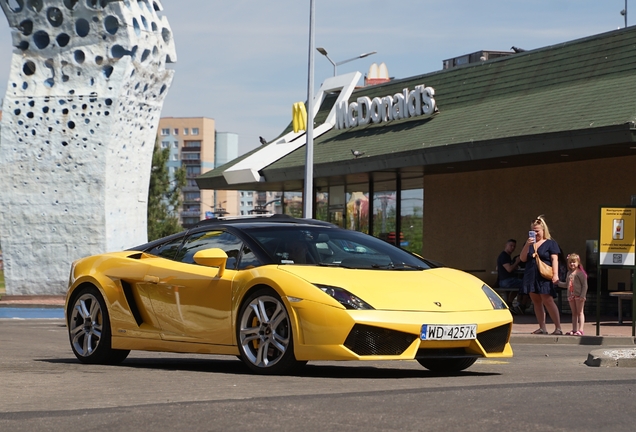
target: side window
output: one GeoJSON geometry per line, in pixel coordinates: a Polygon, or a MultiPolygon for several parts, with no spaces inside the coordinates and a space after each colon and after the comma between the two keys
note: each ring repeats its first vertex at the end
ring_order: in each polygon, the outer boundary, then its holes
{"type": "Polygon", "coordinates": [[[181,237],[172,241],[156,246],[150,250],[144,251],[150,254],[162,257],[167,259],[174,260],[177,252],[184,238],[181,237]]]}
{"type": "Polygon", "coordinates": [[[256,267],[262,265],[250,248],[244,245],[241,257],[238,268],[240,270],[256,267]]]}
{"type": "Polygon", "coordinates": [[[228,256],[226,265],[226,269],[230,269],[235,270],[237,266],[237,262],[242,245],[242,241],[232,234],[222,231],[217,230],[198,233],[194,234],[188,238],[175,256],[175,260],[185,263],[195,264],[193,257],[197,251],[213,248],[219,248],[225,251],[228,256]]]}

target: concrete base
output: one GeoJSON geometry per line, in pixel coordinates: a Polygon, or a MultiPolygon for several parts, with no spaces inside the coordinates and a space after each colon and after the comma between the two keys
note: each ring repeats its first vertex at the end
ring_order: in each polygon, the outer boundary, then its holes
{"type": "Polygon", "coordinates": [[[636,367],[636,348],[621,348],[616,349],[601,349],[592,351],[588,354],[588,358],[585,362],[586,365],[596,367],[636,367]]]}

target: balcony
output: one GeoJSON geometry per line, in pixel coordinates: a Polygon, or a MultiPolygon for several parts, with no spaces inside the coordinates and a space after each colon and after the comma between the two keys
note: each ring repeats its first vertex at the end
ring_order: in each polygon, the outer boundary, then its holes
{"type": "Polygon", "coordinates": [[[181,148],[182,152],[200,152],[201,148],[201,146],[195,146],[189,147],[191,146],[185,146],[181,148]]]}
{"type": "Polygon", "coordinates": [[[181,213],[181,217],[183,218],[194,217],[200,217],[201,213],[200,211],[182,211],[181,213]]]}

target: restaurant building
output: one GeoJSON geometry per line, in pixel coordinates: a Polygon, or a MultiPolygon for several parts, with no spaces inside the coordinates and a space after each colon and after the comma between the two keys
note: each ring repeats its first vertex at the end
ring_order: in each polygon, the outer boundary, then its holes
{"type": "MultiPolygon", "coordinates": [[[[314,183],[315,217],[378,236],[445,264],[470,272],[493,284],[496,259],[508,237],[524,243],[532,220],[544,213],[551,232],[565,253],[576,252],[584,256],[590,240],[598,239],[600,205],[631,205],[636,195],[636,26],[568,42],[377,85],[357,88],[359,73],[326,79],[315,98],[314,183]]],[[[285,202],[302,193],[305,168],[305,132],[293,132],[291,123],[276,140],[197,178],[201,189],[282,190],[285,202]]],[[[619,283],[629,283],[629,272],[613,272],[604,289],[616,290],[619,283]]]]}

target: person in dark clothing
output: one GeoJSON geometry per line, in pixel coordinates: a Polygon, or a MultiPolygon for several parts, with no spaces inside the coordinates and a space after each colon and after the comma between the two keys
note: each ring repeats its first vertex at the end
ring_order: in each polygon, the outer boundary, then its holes
{"type": "Polygon", "coordinates": [[[520,256],[522,261],[526,263],[521,291],[529,295],[533,303],[535,313],[540,329],[534,330],[533,334],[548,334],[546,327],[546,309],[556,327],[552,335],[562,335],[559,311],[554,299],[556,296],[555,285],[559,280],[558,255],[561,247],[551,238],[549,230],[543,216],[539,216],[531,224],[531,235],[525,243],[520,256]],[[552,268],[552,278],[548,279],[542,276],[537,265],[535,256],[537,253],[540,260],[552,268]]]}
{"type": "MultiPolygon", "coordinates": [[[[498,284],[500,288],[522,288],[522,279],[518,278],[515,273],[521,263],[520,257],[512,258],[512,254],[516,248],[516,239],[509,239],[506,243],[504,249],[498,257],[497,262],[498,284]]],[[[509,291],[506,301],[513,313],[524,314],[528,301],[528,297],[522,295],[517,291],[509,291]],[[518,296],[518,305],[513,307],[514,298],[518,296]]]]}

